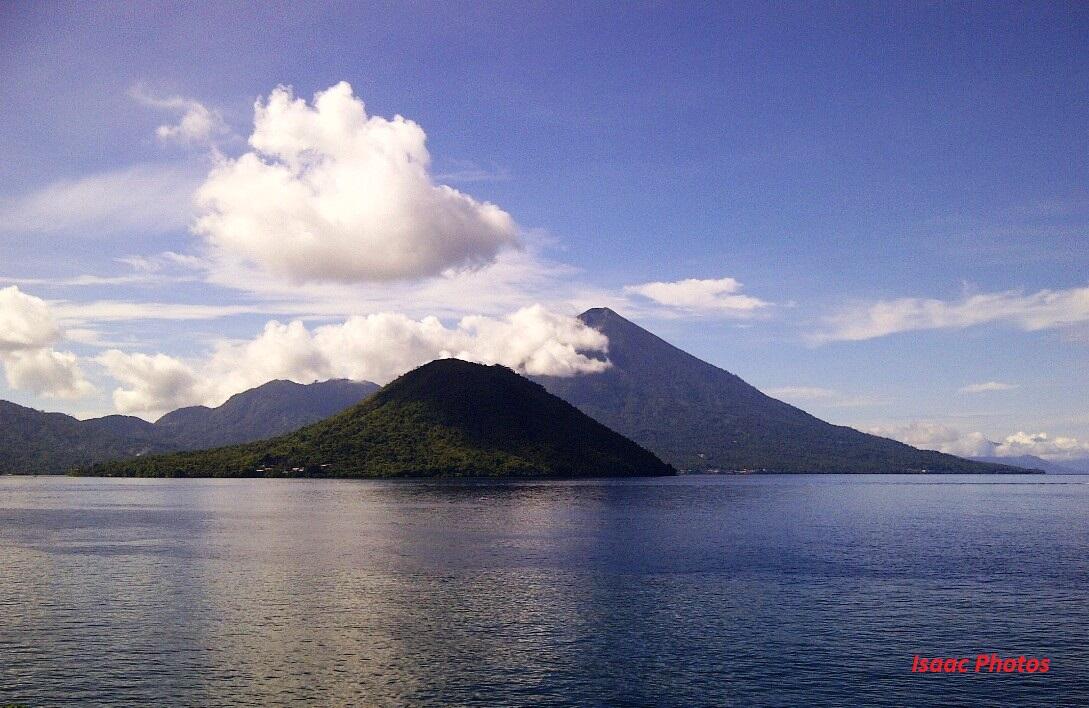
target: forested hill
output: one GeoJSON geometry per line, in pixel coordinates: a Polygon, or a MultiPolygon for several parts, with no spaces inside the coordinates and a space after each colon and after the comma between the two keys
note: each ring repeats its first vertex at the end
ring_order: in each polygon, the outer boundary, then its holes
{"type": "Polygon", "coordinates": [[[676,472],[649,452],[505,367],[480,365],[452,359],[433,361],[400,377],[363,402],[334,417],[272,440],[204,451],[138,458],[95,465],[83,471],[87,474],[117,476],[197,476],[458,477],[586,477],[667,475],[676,472]]]}

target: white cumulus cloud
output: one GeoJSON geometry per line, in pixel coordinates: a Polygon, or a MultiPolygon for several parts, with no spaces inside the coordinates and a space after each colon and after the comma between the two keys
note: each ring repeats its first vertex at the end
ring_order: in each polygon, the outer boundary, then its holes
{"type": "Polygon", "coordinates": [[[61,337],[61,331],[47,303],[41,299],[24,293],[15,285],[0,289],[0,363],[3,367],[7,383],[11,388],[49,397],[64,398],[79,398],[94,392],[94,387],[85,379],[76,356],[72,353],[54,351],[53,346],[61,337]]]}
{"type": "Polygon", "coordinates": [[[997,454],[1001,456],[1034,455],[1046,459],[1060,462],[1089,456],[1089,441],[1081,441],[1074,437],[1062,436],[1051,436],[1044,432],[1030,434],[1020,431],[1012,435],[1007,436],[997,448],[997,454]]]}
{"type": "Polygon", "coordinates": [[[881,301],[837,313],[827,320],[827,329],[810,337],[816,342],[865,340],[901,332],[935,329],[959,329],[987,323],[1004,322],[1026,331],[1033,331],[1067,326],[1089,321],[1089,287],[1042,291],[1027,295],[1017,291],[977,294],[955,301],[935,299],[903,298],[881,301]]]}
{"type": "Polygon", "coordinates": [[[1081,441],[1074,437],[1052,436],[1044,432],[1031,434],[1019,431],[1000,440],[992,440],[980,432],[964,432],[953,427],[934,422],[916,421],[905,425],[893,426],[882,426],[867,428],[867,432],[895,439],[913,446],[968,457],[978,456],[1011,457],[1030,455],[1056,462],[1081,458],[1089,456],[1089,442],[1081,441]]]}
{"type": "Polygon", "coordinates": [[[917,448],[942,452],[966,457],[995,455],[997,444],[989,440],[982,433],[976,432],[964,433],[957,429],[940,423],[924,421],[916,421],[904,425],[892,426],[880,426],[865,428],[866,432],[900,441],[917,448]]]}
{"type": "Polygon", "coordinates": [[[516,244],[516,226],[511,216],[493,204],[480,202],[448,186],[435,184],[429,173],[430,158],[423,129],[410,119],[370,116],[347,82],[342,82],[315,95],[312,105],[294,97],[290,89],[281,86],[255,105],[255,125],[249,143],[253,150],[236,159],[224,160],[209,175],[196,196],[201,213],[194,230],[225,260],[240,262],[292,282],[372,282],[430,277],[452,268],[471,268],[491,263],[503,247],[516,244]]]}
{"type": "Polygon", "coordinates": [[[737,316],[749,316],[761,309],[767,307],[771,304],[753,296],[741,294],[742,284],[735,279],[730,277],[715,279],[688,279],[672,282],[652,282],[625,287],[625,292],[641,296],[661,305],[683,311],[721,314],[737,316]]]}
{"type": "Polygon", "coordinates": [[[59,336],[59,329],[53,318],[47,303],[39,298],[23,293],[16,285],[0,289],[0,352],[7,352],[41,348],[52,344],[59,336]]]}
{"type": "Polygon", "coordinates": [[[6,380],[11,388],[52,398],[76,399],[95,393],[95,387],[85,379],[76,355],[70,352],[59,352],[49,348],[44,348],[6,353],[2,356],[6,380]]]}
{"type": "Polygon", "coordinates": [[[200,403],[199,396],[196,390],[200,382],[192,368],[183,361],[164,354],[125,353],[118,350],[110,350],[99,355],[96,360],[107,368],[110,375],[122,385],[113,392],[113,402],[118,411],[124,413],[140,412],[161,414],[179,407],[200,403]]]}
{"type": "Polygon", "coordinates": [[[165,355],[130,354],[111,349],[97,359],[121,385],[114,393],[114,404],[120,412],[153,416],[184,405],[217,405],[233,394],[278,378],[307,383],[317,379],[346,378],[384,383],[406,371],[437,358],[454,357],[481,363],[506,365],[525,374],[566,376],[603,371],[609,364],[600,357],[607,351],[607,338],[575,318],[551,312],[540,306],[527,306],[502,319],[470,315],[449,328],[434,316],[415,320],[400,314],[384,313],[352,317],[343,322],[309,329],[301,322],[269,322],[258,336],[248,341],[222,341],[204,361],[189,362],[165,355]]]}

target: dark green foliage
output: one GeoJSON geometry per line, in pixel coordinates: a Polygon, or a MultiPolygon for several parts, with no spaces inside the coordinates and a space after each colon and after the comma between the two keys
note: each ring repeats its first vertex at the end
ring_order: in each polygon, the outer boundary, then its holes
{"type": "Polygon", "coordinates": [[[410,477],[459,476],[496,477],[560,476],[564,477],[661,475],[675,472],[650,453],[505,367],[473,364],[454,359],[436,360],[399,378],[362,403],[334,417],[272,440],[204,451],[147,457],[95,465],[83,472],[93,475],[124,476],[263,476],[410,477]]]}
{"type": "Polygon", "coordinates": [[[702,471],[754,470],[784,472],[892,473],[913,472],[958,473],[1025,472],[1019,468],[975,462],[932,451],[921,451],[901,443],[824,422],[795,407],[769,397],[735,375],[693,357],[604,307],[585,311],[579,318],[608,336],[611,368],[602,373],[568,378],[538,377],[547,389],[613,429],[628,436],[680,469],[702,471]]]}

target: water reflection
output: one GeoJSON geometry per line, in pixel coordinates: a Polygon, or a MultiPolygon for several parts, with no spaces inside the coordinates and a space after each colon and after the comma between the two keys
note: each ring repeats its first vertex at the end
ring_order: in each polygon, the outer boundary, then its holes
{"type": "Polygon", "coordinates": [[[1089,486],[1069,484],[919,484],[911,478],[698,478],[617,482],[513,483],[7,479],[0,479],[0,699],[40,704],[532,704],[900,704],[906,690],[916,702],[1069,703],[1086,685],[1084,637],[1089,620],[1083,597],[1089,524],[1084,513],[1089,486]],[[903,668],[914,652],[967,656],[979,651],[1050,654],[1057,669],[1051,676],[921,683],[903,668]]]}

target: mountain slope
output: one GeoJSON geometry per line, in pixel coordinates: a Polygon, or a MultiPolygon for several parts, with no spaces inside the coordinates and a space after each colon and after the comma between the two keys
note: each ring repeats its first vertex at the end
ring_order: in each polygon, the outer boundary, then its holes
{"type": "Polygon", "coordinates": [[[932,451],[921,451],[898,442],[824,422],[799,409],[765,395],[735,375],[684,352],[606,308],[594,308],[580,315],[581,320],[608,336],[610,368],[602,373],[565,378],[537,377],[548,390],[613,429],[633,439],[679,469],[704,471],[725,470],[762,470],[788,472],[892,473],[897,472],[1024,472],[1018,468],[974,462],[932,451]]]}
{"type": "Polygon", "coordinates": [[[153,426],[145,421],[123,416],[112,416],[91,424],[60,413],[46,413],[0,400],[0,474],[58,473],[99,460],[130,456],[161,448],[147,431],[153,426]]]}
{"type": "Polygon", "coordinates": [[[205,451],[150,457],[96,465],[86,473],[125,476],[261,476],[291,474],[346,477],[518,476],[637,476],[670,474],[675,472],[652,454],[551,395],[540,386],[501,366],[485,366],[452,359],[437,360],[403,375],[360,404],[332,418],[272,440],[205,451]]]}
{"type": "Polygon", "coordinates": [[[216,447],[270,438],[285,434],[338,413],[358,403],[379,389],[375,383],[337,379],[305,385],[285,380],[276,380],[235,395],[217,408],[198,406],[179,409],[163,416],[154,424],[159,434],[170,441],[174,449],[189,450],[216,447]]]}

